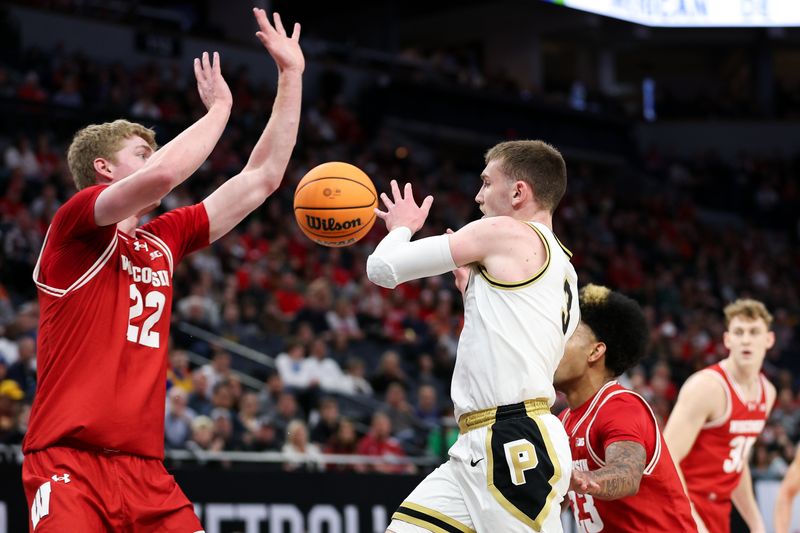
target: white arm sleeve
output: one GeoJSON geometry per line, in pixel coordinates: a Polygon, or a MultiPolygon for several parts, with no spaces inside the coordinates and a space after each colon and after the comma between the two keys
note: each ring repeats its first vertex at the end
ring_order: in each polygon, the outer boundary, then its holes
{"type": "Polygon", "coordinates": [[[443,274],[457,268],[450,250],[448,234],[421,239],[411,242],[411,230],[406,227],[399,227],[390,232],[379,244],[367,260],[367,273],[369,280],[380,286],[392,289],[401,283],[415,279],[443,274]]]}

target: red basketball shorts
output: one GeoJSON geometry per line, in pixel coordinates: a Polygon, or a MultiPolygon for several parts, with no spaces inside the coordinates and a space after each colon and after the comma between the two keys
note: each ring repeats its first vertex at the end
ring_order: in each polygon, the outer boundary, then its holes
{"type": "Polygon", "coordinates": [[[29,507],[29,531],[37,533],[60,532],[115,532],[138,533],[151,532],[190,533],[201,532],[203,528],[195,514],[192,505],[159,459],[146,458],[118,453],[100,453],[63,447],[55,447],[27,454],[23,463],[22,474],[24,488],[29,507]]]}

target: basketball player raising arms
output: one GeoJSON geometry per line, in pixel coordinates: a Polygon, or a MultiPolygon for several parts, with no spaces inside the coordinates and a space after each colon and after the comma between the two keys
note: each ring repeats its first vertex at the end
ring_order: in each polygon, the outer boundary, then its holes
{"type": "Polygon", "coordinates": [[[552,216],[566,189],[566,166],[558,150],[541,141],[512,141],[499,144],[487,151],[481,187],[475,199],[485,216],[452,233],[412,241],[410,237],[422,227],[434,199],[428,196],[419,207],[414,200],[410,183],[402,194],[395,180],[391,182],[392,196],[380,195],[387,211],[378,211],[389,232],[366,262],[369,279],[381,286],[391,288],[406,281],[456,270],[457,284],[464,295],[464,328],[460,336],[452,385],[452,398],[461,433],[449,452],[449,460],[429,475],[403,502],[393,516],[388,530],[397,533],[420,531],[491,532],[561,531],[560,504],[569,486],[571,467],[569,444],[561,422],[549,412],[556,396],[551,382],[567,341],[574,331],[579,320],[575,269],[570,263],[570,254],[559,242],[552,231],[552,216]]]}
{"type": "Polygon", "coordinates": [[[69,149],[68,160],[78,191],[54,216],[34,272],[41,309],[38,343],[38,387],[24,444],[23,482],[30,509],[30,531],[43,532],[153,531],[196,532],[202,529],[190,503],[163,465],[165,388],[174,267],[184,256],[220,238],[257,207],[279,186],[295,143],[300,113],[304,59],[299,43],[299,24],[288,36],[277,13],[272,27],[264,11],[255,9],[259,37],[278,67],[278,89],[271,117],[242,172],[225,183],[201,203],[172,211],[138,227],[139,217],[159,204],[162,198],[191,175],[208,156],[224,130],[232,104],[231,93],[220,72],[220,58],[215,52],[212,63],[207,54],[193,64],[200,94],[208,113],[156,152],[153,130],[123,120],[87,127],[77,133],[69,149]]]}
{"type": "Polygon", "coordinates": [[[624,533],[664,533],[696,531],[689,502],[652,410],[642,397],[618,384],[615,378],[636,364],[645,355],[649,331],[643,312],[635,301],[605,287],[589,285],[581,290],[579,299],[581,319],[575,333],[567,343],[564,357],[556,371],[554,381],[556,389],[565,392],[568,406],[560,415],[570,440],[573,460],[573,480],[569,494],[570,504],[580,531],[587,533],[613,532],[624,533]]]}
{"type": "Polygon", "coordinates": [[[755,499],[749,467],[749,459],[751,448],[763,428],[776,398],[775,388],[761,372],[764,357],[775,341],[774,333],[770,330],[772,317],[762,302],[741,298],[724,308],[727,329],[723,339],[730,356],[719,362],[692,375],[683,386],[664,432],[666,443],[683,476],[699,530],[720,533],[730,532],[731,501],[753,533],[764,533],[764,523],[755,499]]]}

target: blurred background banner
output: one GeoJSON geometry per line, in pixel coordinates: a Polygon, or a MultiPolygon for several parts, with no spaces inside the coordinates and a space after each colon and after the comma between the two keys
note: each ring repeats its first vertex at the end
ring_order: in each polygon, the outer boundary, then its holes
{"type": "Polygon", "coordinates": [[[764,26],[800,26],[800,5],[794,0],[544,0],[552,3],[644,25],[667,27],[715,27],[764,26]]]}

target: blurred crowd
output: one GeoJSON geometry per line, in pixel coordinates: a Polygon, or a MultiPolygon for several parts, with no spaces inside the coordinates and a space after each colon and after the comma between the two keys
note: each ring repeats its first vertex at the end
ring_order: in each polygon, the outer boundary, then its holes
{"type": "MultiPolygon", "coordinates": [[[[319,100],[305,103],[298,146],[282,186],[254,215],[211,247],[187,258],[175,270],[175,291],[166,412],[166,446],[170,449],[284,451],[287,469],[339,469],[407,471],[405,466],[325,466],[320,453],[353,454],[389,457],[443,454],[455,437],[449,391],[463,309],[451,275],[407,283],[390,292],[371,284],[365,277],[365,258],[385,232],[380,223],[359,244],[341,249],[323,248],[306,239],[291,219],[294,186],[311,167],[329,160],[349,161],[367,171],[381,192],[393,177],[413,182],[419,198],[432,193],[436,199],[422,236],[460,227],[479,214],[472,199],[480,186],[481,153],[467,163],[427,150],[346,102],[335,90],[321,92],[319,100]],[[180,326],[193,326],[211,334],[204,340],[180,326]],[[272,365],[246,356],[253,351],[272,357],[272,365]]],[[[775,410],[754,454],[754,475],[780,474],[794,454],[800,416],[797,375],[799,298],[797,280],[800,200],[794,179],[799,162],[780,157],[742,154],[735,162],[704,154],[685,160],[651,149],[634,169],[623,173],[568,156],[570,182],[567,195],[555,218],[555,231],[573,254],[581,283],[605,283],[642,303],[652,329],[649,357],[622,380],[649,400],[662,422],[667,418],[680,386],[690,373],[724,357],[722,306],[738,296],[762,299],[774,314],[777,345],[770,351],[764,370],[780,390],[775,410]]],[[[123,116],[157,127],[160,143],[204,110],[191,81],[178,69],[150,64],[135,69],[98,63],[80,55],[30,50],[22,68],[0,67],[0,97],[15,105],[17,122],[3,121],[0,142],[0,443],[20,443],[36,388],[37,302],[31,274],[52,214],[75,192],[64,158],[70,137],[63,126],[29,126],[24,116],[74,109],[77,115],[64,115],[72,133],[84,124],[87,110],[108,120],[123,116]]],[[[237,69],[227,77],[234,95],[234,114],[221,142],[194,176],[164,199],[162,210],[199,201],[241,168],[268,115],[275,94],[270,86],[254,84],[245,69],[237,69]]]]}

